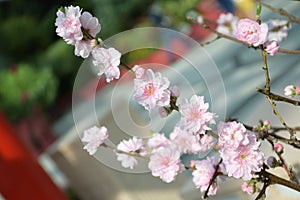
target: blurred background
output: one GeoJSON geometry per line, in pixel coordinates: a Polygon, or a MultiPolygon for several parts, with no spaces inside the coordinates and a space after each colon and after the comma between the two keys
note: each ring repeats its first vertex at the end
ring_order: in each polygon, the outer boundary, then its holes
{"type": "MultiPolygon", "coordinates": [[[[17,199],[102,199],[106,200],[115,199],[187,199],[201,199],[199,191],[195,194],[189,191],[191,187],[187,186],[188,176],[182,176],[173,184],[165,184],[149,175],[135,175],[120,173],[101,165],[101,164],[82,150],[83,145],[78,139],[74,129],[74,124],[72,116],[72,91],[77,71],[84,60],[74,55],[74,47],[66,44],[63,40],[56,35],[54,26],[57,9],[62,6],[77,5],[96,16],[100,21],[102,29],[98,36],[104,39],[121,32],[132,28],[153,26],[170,28],[184,33],[198,41],[203,41],[211,37],[210,33],[196,25],[191,24],[184,18],[190,10],[195,10],[211,20],[216,20],[221,13],[232,12],[241,17],[252,17],[255,9],[253,1],[249,0],[224,1],[220,0],[129,0],[123,1],[117,0],[40,1],[0,0],[0,138],[0,199],[12,200],[17,199]]],[[[180,59],[160,50],[147,49],[127,53],[124,57],[124,61],[130,65],[146,63],[157,63],[181,68],[180,59]]],[[[240,46],[230,46],[225,42],[221,46],[235,49],[228,58],[232,58],[221,71],[222,75],[229,77],[231,70],[236,68],[244,58],[247,65],[260,60],[254,56],[237,58],[240,46]]],[[[192,52],[184,42],[174,39],[167,38],[161,43],[170,43],[172,48],[182,49],[187,53],[192,52]]],[[[229,109],[229,114],[234,116],[238,111],[239,105],[243,105],[249,97],[246,93],[239,102],[229,109]]],[[[103,77],[97,81],[97,94],[104,94],[108,89],[103,77]]],[[[82,88],[80,99],[88,101],[92,94],[88,89],[89,83],[82,88]]],[[[207,50],[220,62],[224,64],[224,60],[220,60],[221,50],[217,52],[213,47],[207,50]]],[[[109,122],[113,119],[106,116],[101,120],[109,122]]],[[[230,79],[228,78],[228,90],[232,89],[230,79]]],[[[246,199],[244,195],[229,198],[246,199]]],[[[129,38],[133,43],[139,41],[135,38],[129,38]]]]}

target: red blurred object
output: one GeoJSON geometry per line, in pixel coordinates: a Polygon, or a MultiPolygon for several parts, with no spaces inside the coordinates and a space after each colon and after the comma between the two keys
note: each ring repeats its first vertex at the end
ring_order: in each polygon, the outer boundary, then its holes
{"type": "Polygon", "coordinates": [[[0,178],[1,176],[0,185],[0,192],[3,197],[8,200],[19,200],[23,199],[38,200],[66,200],[68,199],[64,193],[55,185],[45,171],[41,167],[37,161],[34,158],[30,152],[21,142],[14,132],[11,126],[6,119],[0,111],[0,178]]]}

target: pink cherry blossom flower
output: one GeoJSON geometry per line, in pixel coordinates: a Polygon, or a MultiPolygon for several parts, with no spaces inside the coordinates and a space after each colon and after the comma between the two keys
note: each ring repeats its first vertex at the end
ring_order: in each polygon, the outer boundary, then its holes
{"type": "Polygon", "coordinates": [[[150,111],[156,107],[154,106],[165,106],[169,105],[170,101],[170,92],[168,89],[170,83],[168,79],[166,77],[162,77],[162,75],[158,72],[154,73],[151,69],[146,69],[143,73],[138,75],[134,80],[134,85],[135,91],[133,95],[133,99],[145,108],[146,110],[150,111]]]}
{"type": "Polygon", "coordinates": [[[243,184],[241,186],[242,191],[243,191],[250,195],[254,194],[256,189],[254,184],[251,182],[243,182],[243,184]]]}
{"type": "Polygon", "coordinates": [[[76,41],[75,46],[74,54],[77,56],[81,56],[83,58],[87,58],[90,54],[93,48],[91,47],[93,46],[90,46],[89,42],[84,40],[79,40],[81,41],[76,41]]]}
{"type": "Polygon", "coordinates": [[[161,147],[154,152],[150,157],[150,162],[148,163],[148,167],[151,171],[153,176],[158,177],[163,181],[167,183],[174,181],[178,173],[182,171],[182,165],[180,159],[180,152],[173,146],[169,146],[167,147],[161,147]]]}
{"type": "Polygon", "coordinates": [[[84,131],[84,134],[81,140],[83,142],[89,142],[83,147],[90,153],[88,154],[92,155],[96,152],[98,147],[105,142],[103,141],[108,138],[108,132],[107,128],[103,126],[99,128],[96,126],[94,126],[84,131]]]}
{"type": "Polygon", "coordinates": [[[149,148],[153,149],[152,153],[153,152],[156,151],[158,148],[163,147],[169,147],[167,146],[171,145],[171,141],[167,138],[166,138],[164,134],[156,133],[155,132],[152,137],[148,139],[148,143],[147,144],[149,148]]]}
{"type": "Polygon", "coordinates": [[[251,179],[253,174],[260,171],[263,165],[264,160],[264,156],[262,152],[260,152],[258,148],[260,144],[261,143],[256,141],[256,136],[253,134],[248,134],[249,143],[245,145],[241,144],[238,148],[226,148],[226,146],[221,147],[219,151],[224,164],[226,173],[230,177],[238,178],[242,178],[243,180],[247,181],[251,179]]]}
{"type": "Polygon", "coordinates": [[[191,133],[185,130],[183,130],[179,127],[174,127],[174,129],[170,135],[170,140],[177,146],[178,150],[182,153],[193,153],[195,154],[199,152],[201,148],[200,143],[200,137],[198,134],[194,135],[191,133]]]}
{"type": "Polygon", "coordinates": [[[272,41],[268,41],[265,43],[264,44],[264,48],[266,52],[272,56],[276,54],[278,52],[279,48],[278,42],[274,40],[272,41]]]}
{"type": "Polygon", "coordinates": [[[64,11],[60,10],[58,10],[56,14],[57,16],[55,24],[56,27],[57,25],[56,32],[60,37],[61,37],[69,44],[75,45],[76,41],[80,41],[83,37],[83,34],[81,30],[81,21],[80,23],[81,10],[78,6],[74,7],[75,6],[71,6],[67,7],[64,7],[64,11]]]}
{"type": "Polygon", "coordinates": [[[267,23],[269,30],[268,40],[273,41],[271,40],[275,40],[279,42],[280,42],[288,36],[288,32],[290,28],[291,30],[291,22],[290,24],[287,20],[271,19],[273,20],[269,20],[267,23]]]}
{"type": "Polygon", "coordinates": [[[92,51],[93,59],[94,57],[93,63],[94,65],[99,67],[98,77],[99,76],[100,76],[104,73],[106,77],[106,81],[109,82],[113,80],[114,79],[118,79],[120,75],[120,71],[119,67],[121,54],[119,51],[114,48],[107,48],[109,49],[103,48],[96,48],[92,51]]]}
{"type": "Polygon", "coordinates": [[[227,148],[237,148],[241,143],[245,145],[247,145],[249,142],[247,135],[247,131],[243,124],[233,121],[234,122],[230,122],[224,123],[226,122],[220,122],[218,125],[218,130],[219,140],[218,144],[220,147],[224,146],[227,148]]]}
{"type": "Polygon", "coordinates": [[[259,24],[256,22],[252,20],[248,19],[242,19],[238,21],[238,22],[236,30],[236,35],[237,39],[244,41],[256,47],[260,45],[265,43],[267,39],[268,35],[268,27],[266,23],[259,24]]]}
{"type": "Polygon", "coordinates": [[[231,13],[221,13],[217,21],[217,23],[218,25],[216,30],[221,33],[229,35],[231,35],[235,34],[236,27],[238,20],[238,18],[231,13]]]}
{"type": "MultiPolygon", "coordinates": [[[[88,34],[94,38],[99,32],[101,28],[101,26],[99,23],[97,18],[92,16],[89,12],[82,12],[84,13],[80,16],[80,20],[82,28],[85,30],[86,34],[88,34]]],[[[90,45],[90,40],[86,38],[88,37],[83,37],[82,40],[76,41],[75,46],[75,55],[80,56],[84,58],[87,58],[91,52],[93,48],[94,47],[90,45]]]]}
{"type": "MultiPolygon", "coordinates": [[[[194,170],[192,174],[193,176],[193,181],[196,187],[199,188],[201,192],[205,192],[207,189],[209,185],[215,171],[215,165],[214,158],[208,158],[204,160],[193,161],[195,162],[193,163],[196,169],[194,170]]],[[[210,186],[209,192],[208,190],[208,195],[215,195],[217,191],[218,187],[216,182],[210,186]]]]}
{"type": "Polygon", "coordinates": [[[169,89],[171,93],[171,96],[175,97],[179,97],[180,96],[180,92],[179,88],[175,85],[174,85],[169,88],[169,89]]]}
{"type": "MultiPolygon", "coordinates": [[[[142,139],[138,139],[137,137],[133,137],[132,139],[122,141],[118,144],[117,149],[118,150],[128,153],[138,153],[144,149],[144,143],[142,139]]],[[[128,168],[133,169],[136,164],[137,166],[137,161],[135,157],[125,154],[120,153],[116,153],[117,155],[117,160],[120,161],[121,161],[121,165],[125,168],[128,168]]]]}
{"type": "Polygon", "coordinates": [[[200,136],[200,141],[198,142],[200,142],[199,146],[200,146],[199,152],[205,152],[211,149],[215,144],[215,138],[212,136],[207,134],[203,134],[205,135],[200,136]]]}
{"type": "Polygon", "coordinates": [[[296,87],[292,85],[289,85],[285,87],[284,91],[284,95],[290,97],[294,97],[296,94],[296,87]]]}
{"type": "Polygon", "coordinates": [[[179,106],[179,110],[182,116],[181,119],[180,124],[183,130],[184,129],[185,129],[190,132],[196,133],[202,133],[204,134],[206,130],[210,130],[212,129],[207,126],[216,122],[214,120],[215,114],[208,112],[209,104],[204,102],[204,97],[202,96],[193,95],[190,99],[190,101],[186,100],[188,99],[183,99],[180,105],[179,106]]]}
{"type": "Polygon", "coordinates": [[[100,32],[101,28],[101,27],[100,23],[99,23],[97,18],[92,16],[89,12],[83,12],[81,16],[80,17],[80,21],[82,26],[89,35],[91,35],[94,39],[99,32],[100,32]]]}

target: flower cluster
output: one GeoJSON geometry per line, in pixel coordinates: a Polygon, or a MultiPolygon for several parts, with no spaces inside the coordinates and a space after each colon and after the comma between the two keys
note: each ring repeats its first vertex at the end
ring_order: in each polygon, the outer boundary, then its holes
{"type": "Polygon", "coordinates": [[[238,18],[231,13],[221,13],[219,17],[217,21],[216,21],[218,25],[216,29],[218,32],[229,35],[235,35],[237,23],[238,22],[238,18]]]}
{"type": "Polygon", "coordinates": [[[230,177],[241,178],[246,181],[251,179],[253,174],[260,171],[263,165],[264,159],[263,153],[259,151],[260,142],[258,142],[255,134],[247,131],[243,125],[234,121],[225,123],[221,121],[218,126],[219,142],[218,144],[220,149],[219,151],[224,165],[226,174],[230,177]]]}
{"type": "Polygon", "coordinates": [[[141,105],[147,110],[150,111],[156,107],[157,106],[166,106],[170,104],[170,95],[171,93],[169,89],[168,89],[170,85],[170,82],[166,77],[162,77],[161,73],[158,72],[154,73],[153,70],[149,69],[145,70],[139,66],[135,66],[134,70],[136,73],[136,77],[134,80],[134,87],[135,91],[133,95],[133,99],[141,105]]]}
{"type": "Polygon", "coordinates": [[[274,40],[280,42],[288,36],[288,32],[291,27],[291,24],[286,20],[273,19],[268,21],[267,22],[267,23],[269,30],[268,40],[270,41],[274,40]]]}
{"type": "Polygon", "coordinates": [[[104,73],[106,76],[106,81],[109,82],[114,79],[118,79],[120,75],[120,71],[118,67],[120,62],[121,53],[113,48],[105,48],[101,46],[101,39],[97,40],[95,39],[96,35],[100,32],[101,26],[97,18],[92,16],[89,12],[84,12],[77,6],[70,6],[59,9],[56,14],[57,16],[55,24],[57,26],[56,31],[58,35],[64,39],[67,43],[75,46],[75,55],[83,58],[87,58],[91,53],[94,59],[93,61],[94,65],[99,67],[99,76],[104,73]]]}
{"type": "Polygon", "coordinates": [[[214,157],[208,157],[204,160],[194,161],[192,163],[192,167],[196,168],[195,169],[192,174],[193,176],[193,181],[196,187],[199,188],[201,192],[205,192],[208,188],[210,184],[210,187],[208,193],[208,195],[215,195],[217,191],[218,187],[217,183],[215,182],[214,181],[211,185],[211,181],[216,170],[215,166],[216,167],[218,163],[217,159],[214,157]]]}
{"type": "MultiPolygon", "coordinates": [[[[261,177],[253,177],[255,173],[261,172],[264,162],[264,155],[259,149],[261,144],[256,134],[247,130],[244,125],[235,121],[229,122],[219,122],[217,128],[217,134],[212,130],[211,125],[215,124],[216,113],[209,112],[209,104],[205,102],[204,97],[194,94],[189,99],[183,98],[177,102],[180,95],[179,88],[171,84],[169,80],[160,73],[137,65],[130,69],[135,74],[134,83],[134,92],[131,98],[150,112],[158,107],[160,117],[166,117],[175,109],[180,115],[180,119],[169,134],[155,133],[147,139],[142,139],[135,136],[127,140],[122,140],[115,149],[104,143],[108,136],[108,129],[103,126],[99,128],[94,126],[84,131],[81,140],[87,144],[83,147],[92,156],[100,146],[114,149],[118,160],[124,168],[134,169],[138,164],[138,158],[142,158],[148,161],[148,167],[154,177],[158,177],[164,182],[169,183],[175,180],[177,175],[186,169],[191,170],[195,186],[208,195],[215,195],[218,189],[217,177],[222,176],[231,177],[245,181],[240,188],[249,194],[253,194],[256,190],[256,183],[261,177]],[[213,156],[191,161],[189,167],[184,165],[181,159],[185,154],[197,154],[211,151],[215,151],[213,156]]],[[[99,67],[98,76],[105,74],[107,83],[120,77],[121,52],[112,47],[106,48],[101,39],[95,39],[101,28],[100,22],[88,12],[83,12],[79,7],[69,6],[58,10],[55,24],[57,34],[64,39],[67,43],[75,46],[75,55],[86,58],[92,55],[94,65],[99,67]]],[[[219,15],[217,32],[228,35],[232,35],[238,39],[258,48],[272,56],[278,52],[279,48],[278,43],[287,36],[287,32],[290,26],[288,21],[280,20],[272,20],[267,23],[261,23],[248,19],[239,19],[231,13],[219,15]]],[[[271,129],[270,122],[266,120],[252,129],[260,134],[267,132],[271,129]]],[[[286,96],[293,97],[300,94],[300,87],[289,85],[284,90],[286,96]]],[[[267,159],[267,164],[271,167],[283,166],[283,163],[272,156],[267,159]]],[[[284,150],[282,144],[271,142],[272,146],[276,154],[280,157],[284,150]]],[[[201,25],[206,19],[198,15],[197,22],[201,25]]]]}

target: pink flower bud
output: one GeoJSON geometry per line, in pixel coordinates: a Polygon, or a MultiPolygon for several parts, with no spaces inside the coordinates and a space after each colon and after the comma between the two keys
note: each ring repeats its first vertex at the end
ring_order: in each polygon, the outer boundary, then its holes
{"type": "Polygon", "coordinates": [[[96,39],[92,39],[91,41],[90,39],[90,46],[94,48],[95,47],[98,45],[98,41],[96,39]]]}
{"type": "Polygon", "coordinates": [[[190,165],[193,169],[195,166],[195,160],[190,160],[190,165]]]}
{"type": "Polygon", "coordinates": [[[283,145],[279,143],[275,143],[277,144],[274,144],[274,148],[275,152],[279,153],[279,154],[283,153],[283,149],[284,149],[283,145]]]}
{"type": "Polygon", "coordinates": [[[296,87],[295,91],[298,96],[300,93],[300,87],[296,87]]]}
{"type": "Polygon", "coordinates": [[[278,42],[274,40],[270,41],[268,41],[264,44],[264,48],[267,53],[272,56],[276,54],[278,52],[279,48],[278,42]]]}

